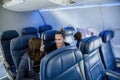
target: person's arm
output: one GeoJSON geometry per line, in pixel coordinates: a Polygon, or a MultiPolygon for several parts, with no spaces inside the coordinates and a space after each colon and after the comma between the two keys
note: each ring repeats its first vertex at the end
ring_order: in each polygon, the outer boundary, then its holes
{"type": "Polygon", "coordinates": [[[17,73],[16,80],[22,80],[24,78],[26,70],[27,70],[28,65],[28,61],[26,59],[22,59],[19,66],[17,73]]]}

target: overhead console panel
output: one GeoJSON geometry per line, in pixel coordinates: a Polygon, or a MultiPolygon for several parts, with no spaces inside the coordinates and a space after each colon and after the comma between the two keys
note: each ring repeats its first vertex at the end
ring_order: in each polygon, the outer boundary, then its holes
{"type": "Polygon", "coordinates": [[[56,7],[61,5],[59,5],[54,3],[48,0],[12,0],[8,2],[5,2],[3,5],[3,7],[9,10],[21,12],[24,11],[29,11],[42,9],[46,9],[47,7],[47,9],[51,7],[56,7]]]}
{"type": "Polygon", "coordinates": [[[9,10],[22,12],[23,11],[30,11],[35,10],[48,9],[55,8],[64,7],[73,6],[77,6],[92,5],[98,5],[107,4],[116,3],[120,3],[120,1],[118,0],[3,0],[3,7],[9,10]]]}

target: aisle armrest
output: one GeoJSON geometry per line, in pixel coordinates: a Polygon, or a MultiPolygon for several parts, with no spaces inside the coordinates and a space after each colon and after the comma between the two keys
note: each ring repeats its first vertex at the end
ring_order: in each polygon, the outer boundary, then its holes
{"type": "Polygon", "coordinates": [[[116,58],[116,63],[117,67],[120,67],[120,58],[116,58]]]}
{"type": "Polygon", "coordinates": [[[115,72],[110,70],[106,70],[106,75],[119,79],[120,79],[120,73],[115,72]]]}

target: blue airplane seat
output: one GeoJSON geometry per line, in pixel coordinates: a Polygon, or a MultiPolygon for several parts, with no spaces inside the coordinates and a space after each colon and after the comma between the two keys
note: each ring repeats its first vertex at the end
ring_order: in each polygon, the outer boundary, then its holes
{"type": "Polygon", "coordinates": [[[49,30],[44,32],[43,32],[41,36],[41,40],[42,39],[45,46],[45,50],[48,54],[50,51],[50,49],[51,45],[55,43],[55,33],[58,31],[54,30],[49,30]]]}
{"type": "Polygon", "coordinates": [[[39,25],[39,30],[40,38],[43,32],[48,30],[52,30],[52,26],[50,25],[41,25],[40,27],[39,25]]]}
{"type": "Polygon", "coordinates": [[[35,35],[25,35],[18,37],[14,39],[12,39],[10,45],[11,53],[14,63],[16,67],[16,72],[18,69],[21,58],[21,55],[22,57],[25,52],[26,51],[27,51],[28,46],[28,42],[30,38],[34,37],[38,37],[35,35]]]}
{"type": "MultiPolygon", "coordinates": [[[[110,30],[105,30],[103,31],[98,35],[102,38],[103,44],[100,48],[101,57],[105,67],[107,70],[111,70],[120,74],[120,67],[117,67],[117,65],[116,60],[117,60],[114,55],[112,50],[111,41],[111,40],[114,36],[114,32],[110,30]]],[[[120,58],[118,61],[119,65],[120,63],[120,58]]]]}
{"type": "Polygon", "coordinates": [[[25,27],[27,28],[23,28],[22,31],[22,35],[37,35],[38,37],[38,32],[36,28],[34,27],[25,27]]]}
{"type": "Polygon", "coordinates": [[[76,45],[74,40],[74,36],[75,30],[73,27],[64,27],[65,33],[66,35],[65,42],[69,43],[71,45],[76,45]]]}
{"type": "Polygon", "coordinates": [[[64,31],[65,30],[67,34],[71,34],[71,31],[73,35],[75,32],[75,28],[73,27],[64,27],[64,31]]]}
{"type": "Polygon", "coordinates": [[[84,68],[83,59],[81,52],[75,47],[71,46],[66,46],[61,48],[60,48],[52,52],[44,57],[43,58],[41,61],[40,68],[40,80],[86,80],[84,72],[84,68]]]}
{"type": "Polygon", "coordinates": [[[89,37],[82,40],[80,44],[81,47],[80,48],[81,52],[83,53],[85,66],[85,71],[87,79],[88,80],[107,80],[105,79],[112,80],[120,80],[120,74],[113,72],[110,70],[106,70],[103,65],[100,54],[99,48],[101,47],[102,43],[102,41],[100,37],[98,36],[91,36],[93,37],[89,37]],[[108,77],[112,77],[112,79],[109,79],[105,76],[107,75],[108,77]]]}
{"type": "Polygon", "coordinates": [[[84,56],[85,68],[85,72],[87,79],[88,80],[105,80],[106,78],[106,76],[103,64],[102,63],[99,53],[99,47],[101,46],[102,42],[101,38],[96,36],[94,36],[92,37],[86,38],[81,41],[81,43],[80,47],[81,45],[80,49],[84,56]]]}
{"type": "MultiPolygon", "coordinates": [[[[18,37],[19,35],[17,31],[15,30],[6,30],[8,31],[4,31],[1,35],[1,41],[2,49],[2,53],[9,67],[8,66],[8,70],[13,77],[15,77],[16,73],[15,69],[16,69],[14,64],[13,61],[10,50],[10,41],[14,38],[18,37]]],[[[6,64],[6,66],[7,66],[7,65],[6,64]]]]}

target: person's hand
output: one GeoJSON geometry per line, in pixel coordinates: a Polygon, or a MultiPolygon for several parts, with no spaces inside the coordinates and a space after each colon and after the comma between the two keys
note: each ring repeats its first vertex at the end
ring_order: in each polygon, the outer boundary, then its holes
{"type": "Polygon", "coordinates": [[[45,44],[41,45],[40,50],[42,52],[44,52],[44,49],[45,45],[43,45],[45,44]]]}

